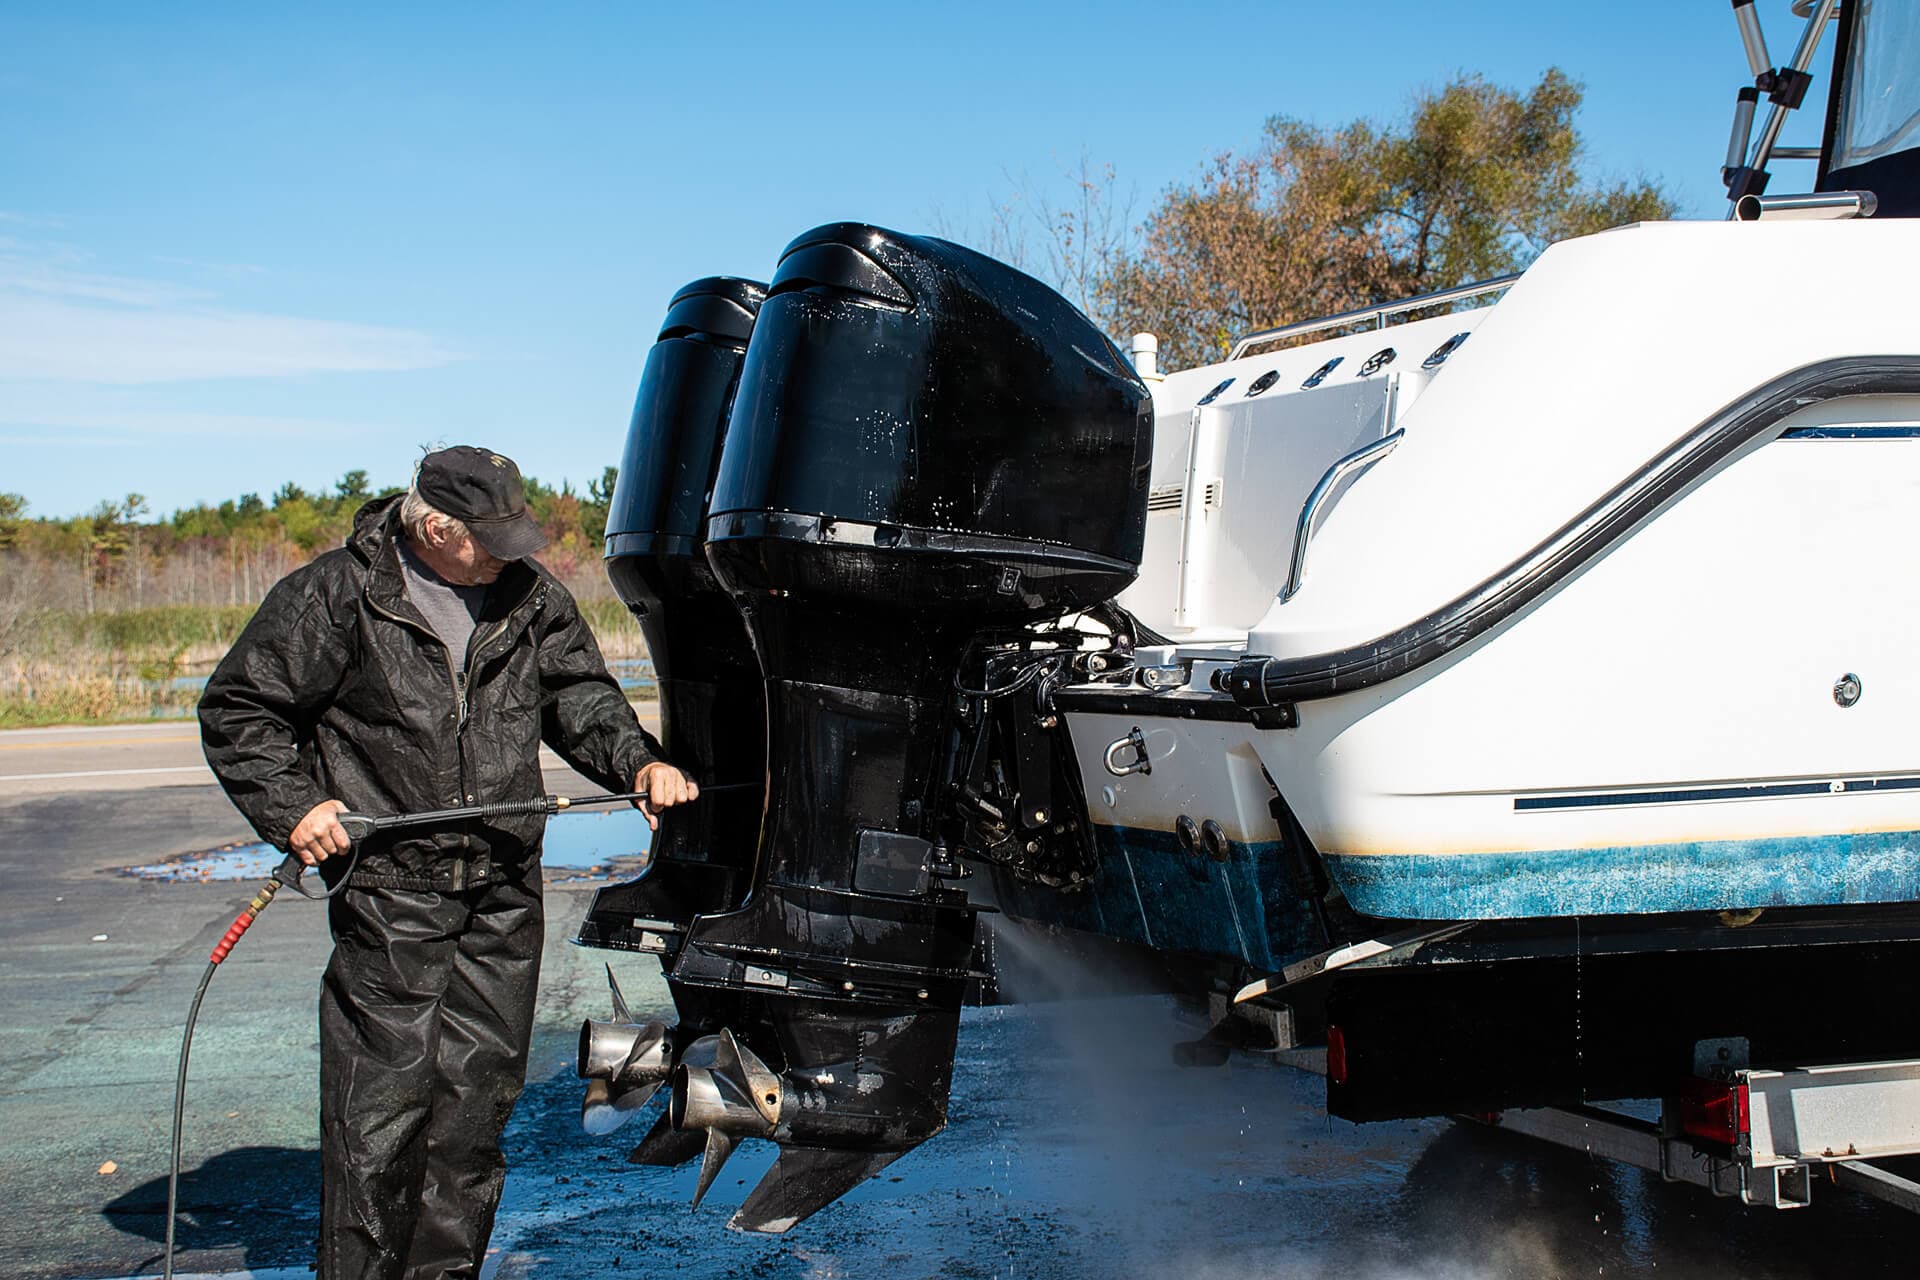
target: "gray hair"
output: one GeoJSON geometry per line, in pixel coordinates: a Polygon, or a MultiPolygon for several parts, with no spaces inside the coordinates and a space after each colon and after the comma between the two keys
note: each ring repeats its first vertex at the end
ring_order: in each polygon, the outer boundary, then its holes
{"type": "Polygon", "coordinates": [[[433,507],[420,496],[417,485],[409,488],[401,503],[399,519],[408,535],[417,545],[429,545],[426,529],[427,517],[437,516],[447,523],[449,531],[454,536],[470,536],[470,532],[464,522],[433,507]]]}

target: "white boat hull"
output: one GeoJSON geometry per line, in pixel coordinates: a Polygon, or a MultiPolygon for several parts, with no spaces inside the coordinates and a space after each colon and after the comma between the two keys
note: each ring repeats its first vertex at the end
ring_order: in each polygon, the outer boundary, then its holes
{"type": "MultiPolygon", "coordinates": [[[[1254,859],[1281,828],[1259,818],[1275,786],[1354,910],[1387,918],[1456,919],[1715,910],[1920,900],[1920,575],[1914,572],[1920,481],[1920,332],[1908,302],[1920,268],[1920,224],[1655,225],[1555,246],[1392,421],[1405,442],[1342,489],[1315,538],[1301,589],[1253,623],[1194,607],[1233,592],[1171,594],[1213,521],[1214,564],[1250,564],[1264,535],[1266,582],[1292,551],[1294,511],[1240,512],[1202,499],[1206,468],[1189,464],[1173,567],[1147,570],[1124,602],[1175,642],[1144,660],[1199,665],[1190,692],[1234,653],[1270,655],[1294,669],[1367,652],[1419,618],[1445,617],[1449,598],[1508,589],[1537,549],[1703,423],[1789,371],[1872,354],[1913,361],[1912,393],[1802,397],[1777,408],[1762,429],[1498,623],[1436,642],[1447,651],[1388,678],[1297,700],[1297,728],[1233,726],[1244,742],[1223,749],[1220,726],[1081,715],[1072,722],[1095,825],[1167,833],[1182,814],[1228,826],[1254,859]],[[1761,253],[1796,289],[1792,323],[1757,331],[1725,313],[1761,253]],[[1138,725],[1154,753],[1154,773],[1114,779],[1102,764],[1105,744],[1138,725]],[[1266,773],[1221,764],[1238,748],[1266,773]],[[1668,299],[1648,292],[1667,278],[1684,283],[1668,299]]],[[[1229,395],[1193,415],[1192,456],[1211,433],[1229,457],[1287,437],[1285,398],[1235,412],[1229,395]]],[[[1229,370],[1318,365],[1324,344],[1177,376],[1155,398],[1163,425],[1229,370]]],[[[1330,431],[1323,466],[1355,438],[1330,431]]]]}

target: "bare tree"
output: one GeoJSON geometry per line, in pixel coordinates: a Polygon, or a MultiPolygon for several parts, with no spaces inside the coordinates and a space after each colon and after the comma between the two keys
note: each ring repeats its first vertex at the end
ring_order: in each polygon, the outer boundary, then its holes
{"type": "Polygon", "coordinates": [[[1096,162],[1084,151],[1073,165],[1058,164],[1058,190],[1034,180],[1028,173],[1003,173],[1007,189],[988,198],[982,220],[969,224],[935,209],[930,219],[938,235],[966,244],[1048,283],[1098,322],[1104,323],[1114,314],[1104,287],[1137,240],[1133,219],[1137,192],[1119,184],[1114,165],[1096,162]]]}
{"type": "Polygon", "coordinates": [[[25,637],[33,604],[33,577],[24,557],[13,551],[0,549],[0,662],[12,657],[19,649],[25,637]]]}

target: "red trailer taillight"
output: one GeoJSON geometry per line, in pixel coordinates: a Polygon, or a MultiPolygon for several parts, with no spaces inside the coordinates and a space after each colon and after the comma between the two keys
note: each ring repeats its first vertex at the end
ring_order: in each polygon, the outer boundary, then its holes
{"type": "Polygon", "coordinates": [[[1681,1133],[1690,1138],[1729,1147],[1737,1146],[1750,1129],[1749,1091],[1746,1082],[1693,1079],[1685,1082],[1670,1100],[1681,1133]]]}
{"type": "Polygon", "coordinates": [[[1344,1085],[1348,1077],[1348,1064],[1344,1034],[1339,1027],[1329,1025],[1327,1032],[1327,1071],[1329,1082],[1338,1085],[1344,1085]]]}

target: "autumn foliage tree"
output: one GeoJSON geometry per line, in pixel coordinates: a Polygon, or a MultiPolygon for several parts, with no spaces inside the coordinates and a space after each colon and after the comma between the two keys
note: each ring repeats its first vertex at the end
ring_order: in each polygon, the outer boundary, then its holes
{"type": "Polygon", "coordinates": [[[1404,121],[1386,127],[1362,120],[1331,129],[1280,116],[1268,121],[1259,144],[1247,155],[1218,155],[1194,182],[1170,187],[1144,221],[1136,249],[1116,255],[1099,284],[1097,315],[1115,333],[1155,331],[1168,368],[1224,357],[1235,338],[1249,331],[1421,294],[1518,270],[1556,239],[1641,220],[1673,216],[1673,202],[1651,181],[1597,184],[1581,172],[1581,142],[1574,125],[1583,90],[1563,73],[1551,68],[1524,94],[1466,75],[1416,99],[1404,121]]]}

